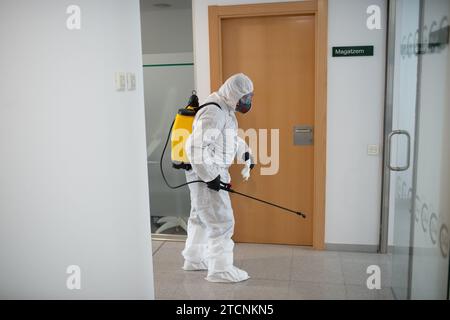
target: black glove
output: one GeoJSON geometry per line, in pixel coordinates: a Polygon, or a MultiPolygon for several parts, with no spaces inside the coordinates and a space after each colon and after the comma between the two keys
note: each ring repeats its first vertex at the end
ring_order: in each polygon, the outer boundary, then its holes
{"type": "Polygon", "coordinates": [[[250,169],[252,170],[255,166],[253,159],[253,156],[252,158],[249,152],[245,152],[244,155],[244,160],[245,162],[249,160],[250,158],[251,162],[250,169]]]}
{"type": "Polygon", "coordinates": [[[220,175],[218,175],[215,179],[207,183],[208,188],[209,188],[216,191],[220,191],[220,185],[221,187],[220,179],[220,175]]]}

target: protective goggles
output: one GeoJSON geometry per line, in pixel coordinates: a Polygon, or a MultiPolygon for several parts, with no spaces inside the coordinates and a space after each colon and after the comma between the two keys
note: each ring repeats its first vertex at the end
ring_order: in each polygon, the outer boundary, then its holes
{"type": "Polygon", "coordinates": [[[249,93],[241,98],[238,103],[236,107],[236,111],[244,114],[250,111],[252,104],[253,93],[249,93]]]}

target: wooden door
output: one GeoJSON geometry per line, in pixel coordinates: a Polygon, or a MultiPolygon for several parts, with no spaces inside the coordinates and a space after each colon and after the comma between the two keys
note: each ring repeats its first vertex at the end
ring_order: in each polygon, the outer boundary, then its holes
{"type": "MultiPolygon", "coordinates": [[[[246,115],[238,115],[239,127],[244,130],[254,129],[260,134],[267,130],[268,152],[274,154],[278,145],[271,143],[271,129],[279,130],[279,157],[277,166],[273,158],[271,164],[261,164],[258,153],[258,162],[248,182],[243,182],[240,173],[243,165],[234,165],[231,169],[233,187],[239,191],[307,214],[307,219],[303,219],[296,215],[237,195],[231,195],[236,221],[234,240],[238,242],[313,245],[314,177],[314,145],[294,146],[294,127],[298,125],[315,126],[315,26],[315,15],[305,14],[301,15],[230,18],[221,20],[221,32],[222,82],[234,73],[242,72],[248,75],[254,82],[254,94],[253,109],[246,115]],[[267,170],[271,165],[273,171],[271,175],[262,175],[261,167],[267,170]]],[[[257,153],[261,150],[263,140],[258,137],[258,145],[252,148],[257,153]]]]}

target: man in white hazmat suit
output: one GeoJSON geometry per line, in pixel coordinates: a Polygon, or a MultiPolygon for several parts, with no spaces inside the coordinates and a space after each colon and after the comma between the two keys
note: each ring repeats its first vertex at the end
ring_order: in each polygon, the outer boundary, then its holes
{"type": "Polygon", "coordinates": [[[244,179],[248,180],[250,169],[254,166],[250,150],[243,139],[237,136],[238,125],[235,112],[247,113],[250,109],[253,92],[253,83],[245,74],[236,74],[228,79],[217,92],[212,93],[204,103],[216,103],[221,106],[210,105],[201,109],[196,115],[193,125],[193,131],[186,143],[185,149],[193,169],[186,172],[187,182],[201,180],[207,182],[190,184],[191,210],[188,226],[186,245],[182,253],[185,259],[183,269],[187,271],[208,270],[207,280],[213,282],[239,282],[249,279],[248,273],[233,265],[233,251],[234,243],[231,238],[234,231],[234,218],[230,200],[229,193],[220,189],[220,182],[230,183],[230,176],[228,170],[235,158],[245,161],[245,166],[242,172],[244,179]]]}

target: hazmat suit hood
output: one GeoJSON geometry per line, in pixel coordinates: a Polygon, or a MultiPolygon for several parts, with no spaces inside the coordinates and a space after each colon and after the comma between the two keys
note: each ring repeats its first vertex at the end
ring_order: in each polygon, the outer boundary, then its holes
{"type": "Polygon", "coordinates": [[[249,77],[242,73],[234,75],[227,79],[223,85],[222,85],[217,93],[226,103],[234,111],[238,102],[242,97],[254,91],[253,83],[249,77]]]}

